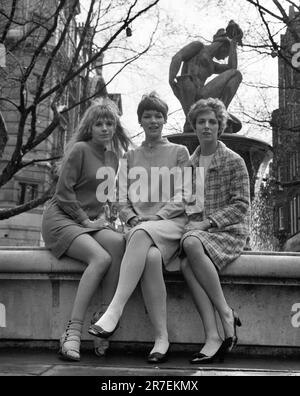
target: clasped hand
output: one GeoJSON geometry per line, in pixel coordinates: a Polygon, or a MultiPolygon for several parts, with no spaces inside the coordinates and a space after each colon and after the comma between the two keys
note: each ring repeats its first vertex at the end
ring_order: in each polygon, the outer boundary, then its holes
{"type": "Polygon", "coordinates": [[[157,221],[162,219],[159,216],[155,215],[151,215],[149,216],[136,216],[129,221],[129,225],[132,227],[134,227],[143,222],[148,221],[157,221]]]}
{"type": "Polygon", "coordinates": [[[187,224],[186,224],[185,228],[185,232],[193,231],[197,230],[202,231],[208,231],[211,227],[210,222],[207,220],[203,220],[205,221],[191,221],[187,224]]]}
{"type": "Polygon", "coordinates": [[[109,228],[113,230],[114,230],[114,228],[107,220],[103,219],[98,219],[92,220],[88,219],[83,221],[83,226],[87,228],[91,228],[97,230],[99,230],[105,228],[109,228]]]}

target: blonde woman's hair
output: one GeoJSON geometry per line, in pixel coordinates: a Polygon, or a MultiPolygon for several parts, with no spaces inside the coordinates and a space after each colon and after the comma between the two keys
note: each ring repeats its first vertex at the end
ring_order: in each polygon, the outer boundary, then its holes
{"type": "Polygon", "coordinates": [[[104,119],[111,120],[115,125],[116,131],[112,140],[112,149],[116,154],[119,159],[122,155],[122,151],[127,151],[131,141],[120,121],[119,110],[116,104],[111,99],[106,98],[104,99],[94,101],[91,105],[85,112],[75,132],[66,146],[65,149],[63,158],[57,164],[57,170],[59,173],[64,158],[68,155],[75,143],[83,141],[89,141],[92,137],[92,128],[99,119],[104,119]]]}

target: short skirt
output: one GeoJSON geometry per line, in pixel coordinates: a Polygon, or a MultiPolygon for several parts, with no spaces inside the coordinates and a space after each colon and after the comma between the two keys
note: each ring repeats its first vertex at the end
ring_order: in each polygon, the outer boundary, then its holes
{"type": "Polygon", "coordinates": [[[43,215],[41,232],[46,246],[53,253],[55,257],[60,258],[68,249],[72,243],[74,239],[80,235],[88,233],[89,234],[97,232],[97,230],[90,228],[83,227],[83,226],[75,221],[67,214],[60,209],[58,205],[54,202],[50,202],[50,203],[46,208],[43,215]]]}
{"type": "Polygon", "coordinates": [[[186,238],[191,237],[196,237],[202,244],[207,254],[210,258],[218,271],[219,272],[228,265],[240,256],[245,246],[246,242],[246,236],[237,234],[232,232],[220,231],[214,231],[210,232],[206,231],[194,230],[186,233],[183,236],[180,243],[180,256],[181,258],[185,256],[183,249],[183,243],[186,238]]]}
{"type": "Polygon", "coordinates": [[[184,232],[184,228],[187,222],[187,215],[183,215],[173,219],[167,220],[149,221],[141,223],[126,233],[125,237],[127,244],[134,233],[138,230],[144,230],[151,238],[154,244],[159,250],[161,254],[165,270],[170,271],[176,271],[180,270],[180,262],[179,253],[180,241],[184,232]]]}

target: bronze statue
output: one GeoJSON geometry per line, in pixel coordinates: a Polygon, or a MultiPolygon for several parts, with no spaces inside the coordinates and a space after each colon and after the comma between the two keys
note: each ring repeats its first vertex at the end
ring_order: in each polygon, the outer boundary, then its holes
{"type": "MultiPolygon", "coordinates": [[[[169,72],[169,83],[175,95],[180,102],[186,116],[190,108],[197,100],[212,97],[222,99],[227,109],[237,91],[242,80],[242,75],[238,70],[237,45],[242,45],[243,32],[240,28],[234,21],[230,21],[226,29],[219,29],[213,38],[213,42],[209,45],[205,45],[199,41],[192,42],[181,49],[172,59],[169,72]],[[222,60],[228,57],[228,63],[224,64],[218,63],[213,59],[222,60]],[[215,74],[219,75],[206,83],[207,79],[215,74]],[[181,76],[177,75],[182,65],[182,69],[181,76]]],[[[231,115],[230,124],[231,132],[236,132],[241,129],[241,122],[235,117],[231,115]]],[[[190,132],[191,129],[187,121],[184,127],[184,132],[190,132]]]]}

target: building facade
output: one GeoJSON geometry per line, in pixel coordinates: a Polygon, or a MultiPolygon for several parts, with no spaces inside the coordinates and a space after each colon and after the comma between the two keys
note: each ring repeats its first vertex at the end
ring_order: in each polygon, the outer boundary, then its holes
{"type": "Polygon", "coordinates": [[[295,32],[300,36],[300,14],[296,14],[292,6],[289,13],[289,17],[292,22],[286,32],[281,38],[281,46],[285,58],[279,57],[279,108],[274,111],[272,123],[273,127],[273,153],[274,153],[272,170],[276,185],[276,190],[274,200],[274,222],[275,236],[279,239],[282,249],[288,246],[291,239],[296,240],[299,233],[299,239],[298,248],[294,245],[293,249],[289,246],[289,250],[300,250],[300,68],[293,67],[293,60],[295,44],[298,44],[295,32]]]}
{"type": "MultiPolygon", "coordinates": [[[[20,135],[20,130],[22,115],[16,106],[22,105],[27,108],[33,103],[40,85],[41,79],[49,60],[50,55],[58,42],[64,27],[64,22],[68,16],[74,0],[67,1],[64,8],[60,10],[56,30],[45,46],[39,47],[56,14],[58,4],[57,0],[19,0],[16,5],[12,24],[3,15],[10,15],[13,1],[9,0],[1,3],[0,24],[0,41],[4,31],[8,27],[2,46],[6,48],[6,58],[0,67],[0,109],[8,131],[8,142],[0,159],[0,175],[6,167],[13,154],[20,135]],[[30,67],[32,69],[21,91],[22,78],[30,67]]],[[[47,190],[53,179],[51,159],[61,155],[64,145],[77,124],[78,120],[78,111],[74,110],[62,115],[62,121],[52,134],[32,150],[21,160],[29,163],[33,160],[49,158],[49,161],[37,162],[24,168],[5,184],[0,187],[0,208],[5,209],[18,206],[38,197],[47,190]]],[[[0,245],[26,245],[37,246],[41,244],[40,229],[43,206],[39,206],[31,211],[0,221],[0,245]]],[[[59,50],[50,66],[44,86],[45,92],[57,84],[64,70],[68,67],[76,46],[77,35],[75,18],[72,18],[68,32],[59,50]]],[[[43,132],[51,123],[54,116],[51,105],[53,99],[53,95],[47,98],[37,106],[35,114],[30,114],[27,118],[23,127],[24,132],[22,144],[27,144],[31,129],[36,128],[36,136],[43,132]]],[[[58,111],[77,102],[80,91],[80,80],[70,83],[57,103],[58,111]]],[[[81,12],[77,5],[76,13],[81,12]]]]}

